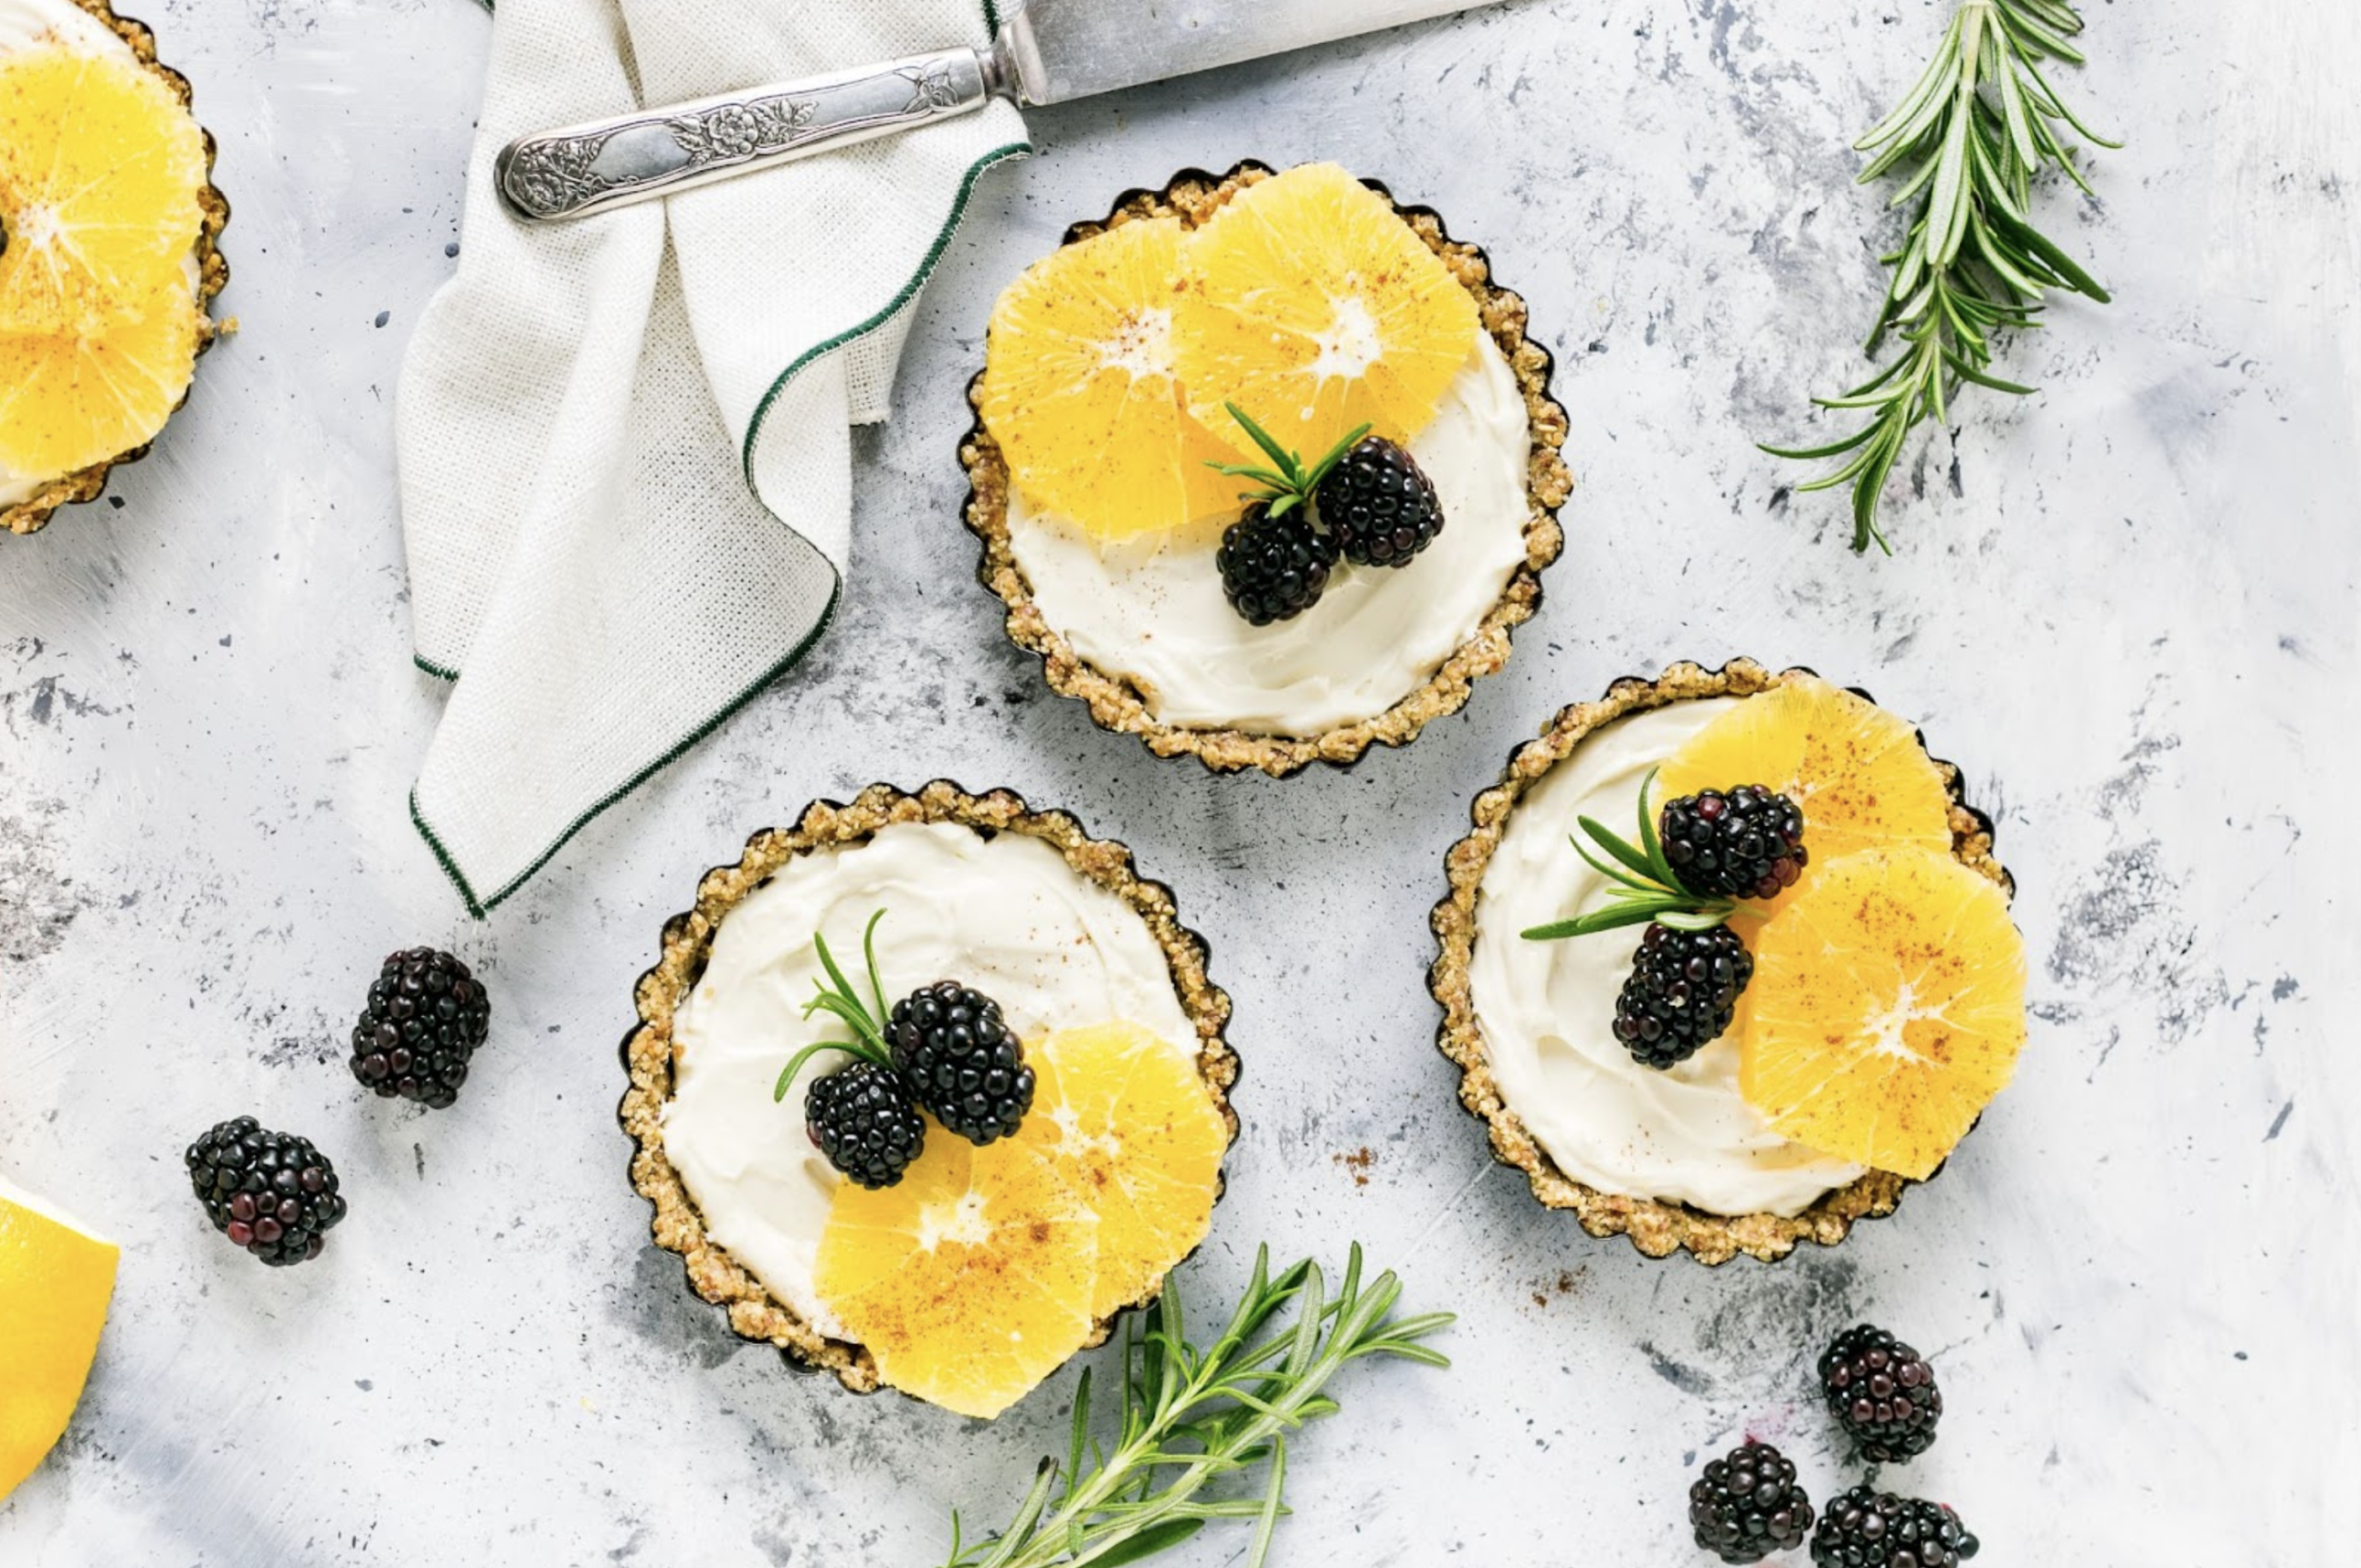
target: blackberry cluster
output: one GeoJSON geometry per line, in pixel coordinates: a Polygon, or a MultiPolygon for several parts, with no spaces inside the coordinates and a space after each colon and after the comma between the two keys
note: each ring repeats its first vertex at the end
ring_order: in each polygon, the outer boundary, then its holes
{"type": "Polygon", "coordinates": [[[1239,616],[1257,627],[1290,619],[1312,607],[1324,591],[1336,559],[1335,542],[1318,531],[1301,506],[1273,518],[1266,502],[1250,503],[1238,521],[1226,529],[1215,557],[1226,598],[1239,616]]]}
{"type": "Polygon", "coordinates": [[[1943,1402],[1931,1366],[1915,1349],[1880,1328],[1863,1323],[1844,1331],[1820,1357],[1818,1370],[1828,1408],[1858,1446],[1863,1458],[1873,1463],[1907,1462],[1933,1444],[1943,1402]]]}
{"type": "Polygon", "coordinates": [[[1642,1065],[1662,1070],[1686,1059],[1726,1030],[1733,1018],[1735,1002],[1752,979],[1754,964],[1741,939],[1724,925],[1691,932],[1651,922],[1642,937],[1631,973],[1619,993],[1612,1028],[1616,1036],[1642,1065]]]}
{"type": "Polygon", "coordinates": [[[1726,791],[1706,791],[1668,801],[1662,809],[1659,831],[1664,855],[1686,890],[1704,897],[1769,899],[1796,882],[1809,859],[1803,842],[1805,824],[1800,808],[1787,797],[1758,785],[1743,785],[1726,791]]]}
{"type": "Polygon", "coordinates": [[[864,1189],[893,1187],[922,1152],[926,1130],[906,1080],[892,1069],[864,1059],[815,1079],[806,1092],[807,1133],[836,1169],[864,1189]]]}
{"type": "Polygon", "coordinates": [[[253,1117],[244,1116],[215,1124],[185,1152],[192,1187],[217,1230],[266,1264],[280,1267],[318,1257],[326,1233],[345,1217],[346,1209],[332,1163],[304,1137],[261,1128],[253,1117]]]}
{"type": "Polygon", "coordinates": [[[1015,1133],[1034,1101],[1035,1071],[1025,1064],[1021,1043],[1006,1024],[995,1000],[948,980],[915,992],[894,1006],[884,1033],[895,1066],[906,1076],[917,1102],[952,1133],[981,1146],[1015,1133]]]}
{"type": "Polygon", "coordinates": [[[1690,1491],[1689,1515],[1697,1544],[1730,1564],[1757,1563],[1774,1552],[1792,1551],[1803,1544],[1815,1518],[1811,1504],[1797,1481],[1795,1467],[1775,1448],[1751,1439],[1725,1457],[1708,1463],[1690,1491]]]}
{"type": "Polygon", "coordinates": [[[1817,1568],[1954,1568],[1978,1552],[1981,1544],[1949,1508],[1933,1502],[1875,1492],[1868,1486],[1857,1486],[1828,1503],[1811,1541],[1810,1556],[1817,1568]]]}
{"type": "Polygon", "coordinates": [[[464,962],[448,953],[422,947],[395,953],[385,960],[351,1036],[350,1069],[357,1079],[381,1097],[402,1097],[435,1109],[451,1106],[467,1075],[470,1058],[487,1036],[490,1014],[487,992],[464,962]]]}
{"type": "Polygon", "coordinates": [[[1370,435],[1355,444],[1321,479],[1313,494],[1320,519],[1345,559],[1358,565],[1384,567],[1403,566],[1433,543],[1444,523],[1435,488],[1406,450],[1388,439],[1370,435]]]}

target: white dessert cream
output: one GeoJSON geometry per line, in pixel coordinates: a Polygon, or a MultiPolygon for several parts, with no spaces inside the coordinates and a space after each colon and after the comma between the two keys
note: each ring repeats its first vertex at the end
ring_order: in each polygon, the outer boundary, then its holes
{"type": "Polygon", "coordinates": [[[1522,796],[1480,883],[1470,981],[1475,1013],[1502,1098],[1564,1173],[1606,1193],[1688,1203],[1712,1214],[1794,1214],[1864,1170],[1787,1141],[1770,1131],[1740,1093],[1738,1041],[1727,1035],[1667,1071],[1641,1066],[1611,1033],[1615,1002],[1638,946],[1642,927],[1557,941],[1525,941],[1519,933],[1596,905],[1605,882],[1568,841],[1586,814],[1628,837],[1634,829],[1640,788],[1648,773],[1739,698],[1686,701],[1618,720],[1587,738],[1522,796]]]}
{"type": "MultiPolygon", "coordinates": [[[[784,1102],[773,1102],[774,1080],[789,1058],[808,1042],[843,1036],[829,1014],[802,1015],[823,973],[811,939],[819,931],[851,980],[865,987],[861,938],[873,911],[887,911],[875,934],[887,1003],[941,979],[954,978],[995,998],[1019,1038],[1122,1018],[1138,1024],[1193,1059],[1195,1031],[1182,1009],[1162,949],[1137,912],[1067,865],[1057,849],[1014,832],[988,839],[954,824],[897,824],[856,846],[799,855],[727,916],[715,935],[706,970],[675,1017],[676,1063],[674,1093],[664,1113],[664,1150],[702,1214],[708,1234],[821,1332],[846,1337],[813,1289],[815,1257],[840,1177],[807,1137],[801,1107],[809,1079],[845,1065],[845,1056],[820,1052],[807,1062],[784,1102]]],[[[929,1139],[953,1135],[930,1125],[929,1139]]]]}
{"type": "Polygon", "coordinates": [[[1525,556],[1529,420],[1514,373],[1491,338],[1479,333],[1475,351],[1409,449],[1436,488],[1445,524],[1431,545],[1404,568],[1369,568],[1340,563],[1319,603],[1295,619],[1255,628],[1228,605],[1213,559],[1220,527],[1134,542],[1098,543],[1067,521],[1036,512],[1013,490],[1007,510],[1012,548],[1044,619],[1099,671],[1133,681],[1154,718],[1169,724],[1305,738],[1378,715],[1419,687],[1475,632],[1525,556]]]}
{"type": "MultiPolygon", "coordinates": [[[[93,54],[111,54],[127,61],[137,60],[129,44],[96,17],[68,0],[0,0],[0,58],[27,49],[60,46],[93,54]]],[[[27,500],[60,474],[17,474],[0,462],[0,508],[27,500]]],[[[201,276],[197,251],[193,247],[183,266],[193,298],[200,291],[201,276]]]]}

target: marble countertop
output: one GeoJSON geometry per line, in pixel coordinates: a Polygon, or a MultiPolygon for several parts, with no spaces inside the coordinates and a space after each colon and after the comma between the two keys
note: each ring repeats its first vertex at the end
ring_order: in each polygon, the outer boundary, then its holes
{"type": "MultiPolygon", "coordinates": [[[[1455,1371],[1358,1367],[1335,1385],[1346,1411],[1296,1446],[1281,1563],[1688,1563],[1684,1495],[1698,1464],[1748,1431],[1781,1441],[1820,1497],[1852,1479],[1808,1402],[1810,1357],[1838,1327],[1869,1317],[1936,1354],[1949,1407],[1938,1447],[1897,1479],[1960,1508],[1996,1563],[2332,1562],[2329,1478],[2361,1471],[2355,1048],[2355,763],[2361,218],[2352,179],[2361,15],[2176,0],[2095,5],[2079,100],[2130,144],[2092,162],[2100,201],[2049,192],[2043,209],[2119,298],[2062,306],[2001,367],[2046,389],[2023,403],[1978,395],[1897,476],[1890,562],[1850,556],[1842,510],[1752,444],[1804,433],[1803,397],[1847,380],[1878,284],[1849,139],[1913,78],[1949,8],[1931,0],[1533,0],[1391,37],[1033,115],[1039,157],[990,175],[921,307],[889,426],[860,434],[856,565],[834,630],[802,669],[577,840],[488,924],[467,920],[403,808],[443,689],[412,667],[389,420],[404,337],[449,262],[489,20],[467,0],[170,0],[148,14],[218,140],[238,319],[154,455],[36,538],[0,541],[0,1170],[85,1212],[126,1244],[115,1310],[83,1407],[55,1457],[0,1508],[0,1563],[932,1564],[951,1504],[997,1520],[1062,1433],[1070,1373],[992,1427],[793,1375],[689,1297],[625,1182],[616,1047],[662,922],[749,832],[876,778],[1012,785],[1130,842],[1212,941],[1246,1068],[1229,1198],[1186,1282],[1202,1307],[1235,1289],[1257,1244],[1335,1258],[1349,1236],[1407,1277],[1409,1304],[1455,1310],[1455,1371]],[[996,289],[1116,191],[1241,159],[1345,160],[1484,243],[1555,355],[1579,485],[1543,610],[1464,714],[1352,772],[1220,781],[1097,730],[1003,639],[957,517],[963,389],[996,289]],[[1425,918],[1470,797],[1554,710],[1625,674],[1740,653],[1817,667],[1919,721],[1997,822],[2033,963],[2034,1036],[2016,1082],[1937,1181],[1836,1250],[1712,1270],[1587,1237],[1490,1159],[1433,1045],[1425,918]],[[452,945],[488,974],[499,1021],[458,1106],[433,1115],[357,1094],[338,1042],[382,953],[418,941],[452,945]],[[179,1154],[212,1121],[245,1112],[318,1139],[343,1171],[354,1209],[318,1265],[267,1271],[226,1247],[190,1201],[179,1154]]],[[[1174,1567],[1235,1562],[1243,1535],[1207,1534],[1174,1567]]]]}

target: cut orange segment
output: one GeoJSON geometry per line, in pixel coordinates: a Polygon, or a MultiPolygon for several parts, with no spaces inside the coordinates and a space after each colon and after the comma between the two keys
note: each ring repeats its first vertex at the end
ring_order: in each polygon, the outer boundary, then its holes
{"type": "Polygon", "coordinates": [[[183,297],[192,294],[181,269],[198,238],[206,171],[203,132],[164,82],[132,61],[51,47],[0,58],[0,226],[6,237],[0,258],[0,331],[82,334],[147,309],[162,284],[179,279],[183,297]]]}
{"type": "Polygon", "coordinates": [[[2026,1037],[2024,946],[1999,886],[1945,854],[1904,848],[1861,851],[1818,866],[1810,885],[1769,920],[1754,941],[1755,973],[1747,992],[1751,1011],[1741,1046],[1741,1092],[1776,1134],[1827,1155],[1918,1179],[1930,1177],[2010,1077],[2026,1037]]]}
{"type": "Polygon", "coordinates": [[[1179,218],[1128,222],[1057,250],[1033,266],[1000,296],[990,323],[981,408],[983,422],[1005,454],[1013,482],[1027,501],[1103,540],[1170,531],[1236,509],[1239,484],[1207,465],[1235,459],[1183,407],[1174,367],[1172,324],[1181,239],[1179,218]]]}
{"type": "Polygon", "coordinates": [[[0,465],[21,475],[53,476],[67,474],[143,445],[159,432],[190,387],[199,336],[199,314],[185,284],[175,279],[150,292],[136,314],[120,317],[91,332],[17,333],[0,330],[0,465]]]}
{"type": "Polygon", "coordinates": [[[81,1398],[108,1312],[120,1251],[44,1201],[0,1179],[0,1499],[5,1499],[57,1443],[81,1398]]]}
{"type": "Polygon", "coordinates": [[[1802,878],[1770,906],[1773,915],[1801,896],[1825,864],[1870,848],[1918,848],[1940,853],[1950,848],[1949,801],[1942,774],[1905,722],[1862,698],[1815,676],[1798,675],[1768,691],[1750,696],[1692,736],[1660,768],[1653,798],[1666,800],[1707,790],[1756,784],[1791,797],[1804,813],[1809,860],[1802,878]]]}
{"type": "Polygon", "coordinates": [[[1472,297],[1386,200],[1333,163],[1292,168],[1245,190],[1186,239],[1181,258],[1186,284],[1173,319],[1176,358],[1191,410],[1202,423],[1255,463],[1266,459],[1223,407],[1233,400],[1286,446],[1312,463],[1360,423],[1389,439],[1405,443],[1429,423],[1444,393],[1473,353],[1479,323],[1472,297]]]}
{"type": "Polygon", "coordinates": [[[1090,1310],[1097,1318],[1145,1299],[1207,1234],[1229,1131],[1189,1056],[1136,1025],[1121,1022],[1053,1034],[1026,1051],[1038,1077],[1035,1105],[1018,1135],[1041,1148],[1099,1213],[1098,1256],[1090,1310]]]}
{"type": "Polygon", "coordinates": [[[1029,1391],[1083,1346],[1096,1320],[1090,1308],[1099,1224],[1088,1203],[1042,1152],[1019,1137],[979,1147],[932,1124],[924,1152],[895,1186],[873,1191],[846,1181],[836,1190],[815,1261],[814,1288],[851,1335],[869,1349],[885,1383],[961,1414],[989,1419],[1029,1391]]]}

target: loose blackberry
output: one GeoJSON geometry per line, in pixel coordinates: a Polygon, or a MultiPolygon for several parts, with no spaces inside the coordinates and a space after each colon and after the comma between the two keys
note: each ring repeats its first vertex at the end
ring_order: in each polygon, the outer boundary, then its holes
{"type": "Polygon", "coordinates": [[[1407,451],[1388,439],[1369,435],[1352,444],[1319,481],[1313,494],[1319,518],[1345,559],[1359,565],[1385,567],[1404,566],[1439,535],[1444,521],[1434,487],[1407,451]]]}
{"type": "Polygon", "coordinates": [[[1292,618],[1315,605],[1325,590],[1336,556],[1335,543],[1318,532],[1300,507],[1273,518],[1266,502],[1249,503],[1239,521],[1226,529],[1215,557],[1225,596],[1237,614],[1257,627],[1292,618]]]}
{"type": "Polygon", "coordinates": [[[1706,791],[1667,802],[1662,809],[1659,831],[1664,856],[1684,888],[1700,896],[1769,899],[1795,883],[1808,861],[1803,815],[1793,800],[1758,785],[1743,785],[1726,791],[1706,791]]]}
{"type": "Polygon", "coordinates": [[[1016,1132],[1034,1100],[1035,1071],[1025,1064],[1020,1040],[1005,1024],[998,1003],[980,992],[947,980],[915,992],[893,1007],[885,1034],[894,1064],[906,1076],[919,1103],[949,1130],[972,1143],[982,1146],[1016,1132]]]}
{"type": "Polygon", "coordinates": [[[1931,1366],[1915,1349],[1880,1328],[1863,1323],[1844,1331],[1820,1357],[1818,1370],[1828,1408],[1859,1447],[1862,1458],[1873,1463],[1904,1462],[1921,1453],[1933,1444],[1943,1402],[1931,1366]]]}
{"type": "Polygon", "coordinates": [[[448,953],[422,947],[393,953],[385,961],[352,1034],[349,1066],[356,1079],[381,1097],[403,1097],[436,1109],[452,1105],[467,1075],[469,1059],[487,1036],[490,1014],[487,992],[464,962],[448,953]]]}
{"type": "Polygon", "coordinates": [[[1981,1544],[1948,1507],[1924,1500],[1875,1492],[1867,1486],[1857,1486],[1828,1503],[1810,1544],[1811,1560],[1819,1568],[1952,1568],[1976,1555],[1981,1544]]]}
{"type": "Polygon", "coordinates": [[[332,1163],[305,1137],[263,1129],[248,1115],[217,1124],[187,1149],[185,1158],[192,1189],[217,1230],[268,1265],[279,1266],[309,1261],[322,1252],[325,1232],[344,1219],[346,1209],[332,1163]]]}
{"type": "Polygon", "coordinates": [[[926,1129],[907,1081],[895,1069],[863,1059],[814,1080],[807,1090],[805,1103],[807,1134],[836,1169],[862,1188],[880,1189],[894,1186],[922,1151],[926,1129]]]}
{"type": "Polygon", "coordinates": [[[1685,931],[1652,921],[1643,935],[1631,973],[1619,994],[1612,1027],[1616,1036],[1642,1065],[1664,1070],[1687,1058],[1725,1031],[1732,1021],[1735,1002],[1752,979],[1754,962],[1737,934],[1721,925],[1700,931],[1685,931]]]}
{"type": "Polygon", "coordinates": [[[1709,1462],[1690,1490],[1689,1517],[1697,1544],[1730,1564],[1754,1564],[1774,1552],[1792,1551],[1803,1544],[1815,1518],[1808,1497],[1797,1483],[1795,1466],[1775,1448],[1751,1439],[1723,1458],[1709,1462]]]}

